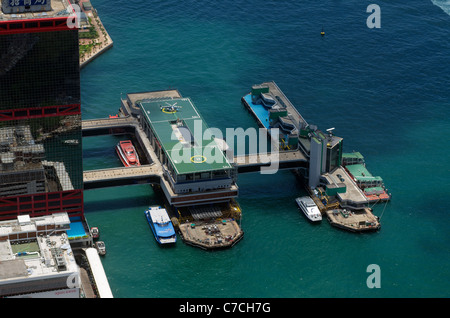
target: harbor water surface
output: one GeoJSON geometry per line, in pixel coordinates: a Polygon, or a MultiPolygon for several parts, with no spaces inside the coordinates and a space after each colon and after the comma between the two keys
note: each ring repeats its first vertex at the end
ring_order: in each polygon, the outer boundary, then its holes
{"type": "MultiPolygon", "coordinates": [[[[274,80],[307,121],[323,130],[335,126],[335,134],[344,138],[344,152],[359,151],[365,156],[368,169],[372,174],[381,176],[392,195],[391,203],[374,205],[374,213],[381,218],[381,230],[375,233],[355,234],[332,228],[325,219],[320,225],[310,224],[297,208],[294,198],[307,194],[291,172],[281,171],[274,175],[242,174],[238,177],[239,201],[243,211],[242,226],[245,238],[230,250],[208,252],[188,246],[179,239],[174,248],[159,248],[143,215],[147,206],[163,203],[163,198],[155,194],[149,184],[85,191],[85,214],[90,226],[99,226],[108,253],[102,260],[114,297],[448,297],[450,276],[450,219],[448,215],[450,134],[450,17],[450,0],[413,0],[403,3],[377,2],[381,9],[381,28],[367,28],[367,6],[374,2],[357,0],[321,2],[303,1],[206,1],[202,0],[128,1],[115,5],[105,0],[91,0],[115,46],[81,70],[83,119],[101,118],[116,114],[125,93],[177,88],[183,96],[191,98],[210,127],[223,129],[257,127],[256,121],[241,104],[240,98],[249,92],[252,85],[274,80]],[[367,281],[369,264],[378,264],[381,271],[381,288],[368,288],[367,281]],[[323,27],[326,36],[319,35],[323,27]]],[[[123,136],[83,138],[84,170],[122,166],[113,148],[123,136]]]]}

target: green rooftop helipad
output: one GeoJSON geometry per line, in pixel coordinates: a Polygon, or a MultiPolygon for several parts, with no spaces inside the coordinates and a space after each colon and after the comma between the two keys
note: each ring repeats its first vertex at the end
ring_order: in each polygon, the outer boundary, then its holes
{"type": "Polygon", "coordinates": [[[169,99],[145,100],[137,102],[154,133],[159,143],[175,169],[178,175],[227,169],[232,168],[222,151],[214,140],[213,136],[204,133],[208,127],[192,102],[189,98],[171,98],[169,99]]]}

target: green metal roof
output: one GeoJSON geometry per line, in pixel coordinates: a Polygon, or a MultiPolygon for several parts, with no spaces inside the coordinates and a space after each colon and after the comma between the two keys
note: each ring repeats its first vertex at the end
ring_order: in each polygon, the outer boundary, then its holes
{"type": "Polygon", "coordinates": [[[363,164],[354,164],[350,165],[346,165],[346,167],[349,171],[357,180],[362,181],[382,181],[382,178],[377,176],[375,177],[371,174],[363,164]]]}
{"type": "Polygon", "coordinates": [[[188,174],[193,173],[227,169],[232,168],[227,159],[213,138],[209,136],[205,136],[204,132],[208,127],[192,102],[189,98],[175,98],[173,99],[166,99],[142,101],[136,102],[139,104],[146,119],[152,128],[161,146],[178,174],[188,174]]]}

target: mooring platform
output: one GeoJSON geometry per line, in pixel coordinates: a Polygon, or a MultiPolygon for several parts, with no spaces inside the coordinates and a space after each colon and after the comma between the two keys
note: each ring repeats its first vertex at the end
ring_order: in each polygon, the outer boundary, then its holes
{"type": "Polygon", "coordinates": [[[379,230],[381,226],[377,217],[372,214],[371,209],[366,208],[361,211],[354,211],[343,209],[335,209],[326,211],[327,218],[331,225],[338,228],[353,232],[361,232],[374,231],[379,230]]]}
{"type": "Polygon", "coordinates": [[[223,219],[220,221],[200,221],[180,224],[179,231],[183,240],[186,244],[194,246],[207,250],[225,248],[231,247],[241,240],[244,234],[241,228],[234,219],[223,219]]]}

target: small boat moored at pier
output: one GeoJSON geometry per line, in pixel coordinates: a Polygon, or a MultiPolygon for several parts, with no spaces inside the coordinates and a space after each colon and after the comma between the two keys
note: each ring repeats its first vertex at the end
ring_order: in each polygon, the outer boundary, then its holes
{"type": "Polygon", "coordinates": [[[315,203],[310,197],[307,196],[303,197],[296,198],[296,202],[299,207],[308,219],[313,222],[320,222],[322,219],[321,213],[319,209],[315,203]]]}
{"type": "Polygon", "coordinates": [[[95,246],[100,256],[101,254],[102,256],[106,254],[106,250],[105,243],[102,241],[97,241],[95,244],[95,246]]]}
{"type": "Polygon", "coordinates": [[[126,141],[121,141],[117,144],[116,149],[117,155],[118,153],[119,158],[126,167],[135,166],[140,166],[140,163],[138,155],[131,141],[129,140],[124,140],[126,141]]]}
{"type": "Polygon", "coordinates": [[[153,206],[148,209],[145,213],[146,218],[151,228],[156,240],[160,244],[168,244],[176,242],[176,234],[172,223],[168,215],[167,211],[163,208],[159,206],[153,206]]]}
{"type": "Polygon", "coordinates": [[[100,234],[98,227],[91,227],[90,231],[91,233],[92,238],[95,239],[99,238],[100,234]]]}

